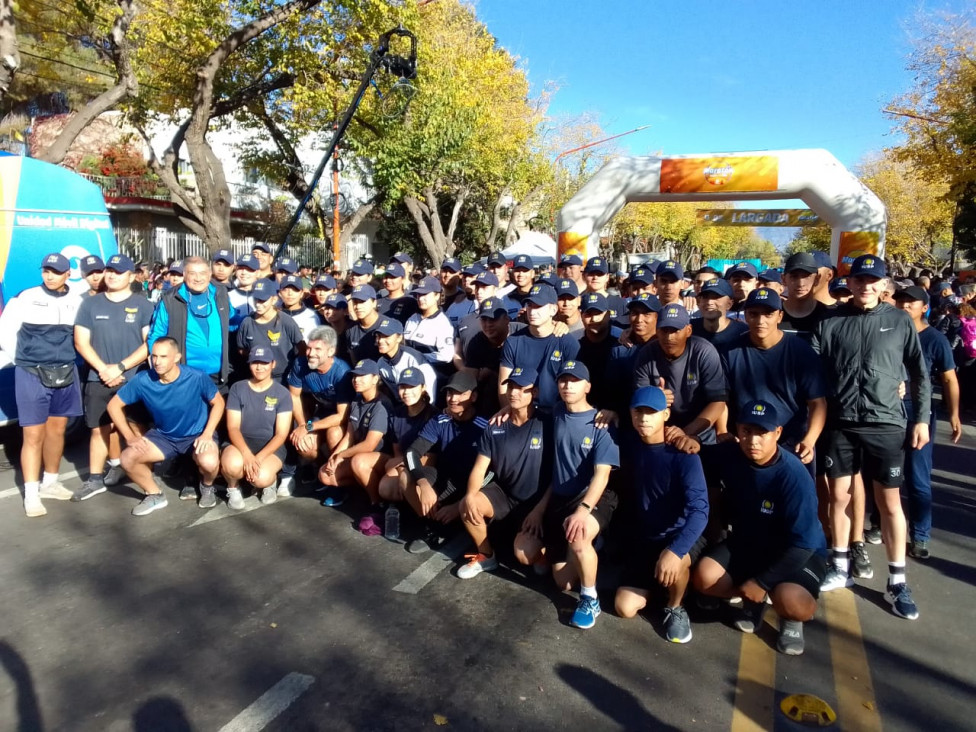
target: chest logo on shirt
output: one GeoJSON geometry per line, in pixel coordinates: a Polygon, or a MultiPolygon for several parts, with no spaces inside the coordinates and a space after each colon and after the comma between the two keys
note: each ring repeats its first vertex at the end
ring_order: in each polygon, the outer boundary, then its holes
{"type": "Polygon", "coordinates": [[[276,332],[269,330],[266,333],[270,344],[272,347],[276,347],[280,341],[281,332],[276,332]]]}
{"type": "Polygon", "coordinates": [[[138,309],[132,308],[125,308],[125,312],[126,314],[124,323],[134,323],[137,312],[138,314],[138,309]]]}
{"type": "Polygon", "coordinates": [[[276,406],[278,402],[278,398],[273,397],[265,397],[265,411],[272,412],[276,410],[276,406]]]}
{"type": "Polygon", "coordinates": [[[686,377],[686,381],[688,384],[692,384],[696,382],[697,380],[697,376],[694,372],[689,372],[686,377]]]}
{"type": "Polygon", "coordinates": [[[532,437],[530,441],[530,450],[537,450],[541,449],[541,439],[538,437],[532,437]]]}
{"type": "Polygon", "coordinates": [[[560,361],[562,355],[560,350],[555,350],[552,355],[551,358],[552,361],[560,361]]]}
{"type": "Polygon", "coordinates": [[[760,509],[760,512],[765,515],[772,515],[774,511],[774,505],[772,501],[767,499],[762,501],[760,509]]]}
{"type": "Polygon", "coordinates": [[[582,449],[587,450],[591,449],[593,445],[592,439],[588,436],[583,438],[581,445],[582,449]]]}

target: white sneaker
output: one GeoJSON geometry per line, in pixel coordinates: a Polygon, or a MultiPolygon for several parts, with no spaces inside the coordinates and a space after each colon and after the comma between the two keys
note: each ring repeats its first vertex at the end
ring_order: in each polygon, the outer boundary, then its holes
{"type": "Polygon", "coordinates": [[[46,487],[42,485],[39,490],[39,496],[44,499],[61,500],[70,501],[74,493],[62,485],[58,480],[46,487]]]}
{"type": "Polygon", "coordinates": [[[289,475],[285,476],[282,476],[279,482],[276,493],[278,497],[289,497],[293,495],[294,484],[295,482],[294,476],[289,475]]]}
{"type": "Polygon", "coordinates": [[[267,505],[276,502],[277,496],[274,484],[273,484],[262,489],[259,499],[261,503],[267,505]]]}
{"type": "Polygon", "coordinates": [[[457,575],[460,579],[470,579],[485,571],[492,571],[498,568],[499,564],[496,556],[487,557],[479,553],[464,556],[470,561],[458,568],[457,575]]]}
{"type": "Polygon", "coordinates": [[[27,517],[38,517],[46,515],[47,511],[42,502],[40,496],[36,495],[27,495],[24,499],[24,504],[25,512],[27,517]]]}
{"type": "Polygon", "coordinates": [[[228,506],[233,510],[241,510],[245,508],[245,505],[240,488],[227,488],[227,498],[228,506]]]}
{"type": "Polygon", "coordinates": [[[821,593],[854,586],[854,580],[847,572],[843,572],[835,566],[831,566],[827,572],[824,580],[820,587],[821,593]]]}

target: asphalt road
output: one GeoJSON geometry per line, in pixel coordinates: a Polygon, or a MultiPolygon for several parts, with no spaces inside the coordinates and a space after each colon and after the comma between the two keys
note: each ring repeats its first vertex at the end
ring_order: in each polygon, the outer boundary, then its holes
{"type": "MultiPolygon", "coordinates": [[[[128,515],[138,498],[126,485],[81,504],[46,502],[49,514],[40,520],[23,517],[14,469],[0,470],[0,730],[158,730],[387,730],[800,729],[778,710],[786,695],[807,692],[825,699],[840,717],[835,728],[863,730],[971,729],[976,686],[975,644],[970,629],[976,596],[976,432],[969,426],[961,446],[946,445],[943,423],[936,458],[934,557],[924,564],[909,559],[909,578],[922,613],[915,623],[893,617],[882,597],[885,575],[882,547],[870,547],[877,576],[852,590],[831,593],[807,628],[807,653],[795,659],[775,653],[775,629],[746,637],[727,626],[728,613],[692,611],[694,640],[682,647],[660,639],[658,617],[621,621],[611,611],[615,573],[606,561],[600,578],[604,612],[590,632],[566,626],[575,598],[555,592],[547,582],[509,568],[465,582],[453,576],[454,563],[439,555],[416,556],[379,537],[364,537],[351,528],[359,503],[329,510],[303,495],[233,516],[225,505],[205,512],[168,489],[169,507],[142,519],[128,515]]],[[[70,446],[64,472],[85,468],[84,442],[70,446]]]]}

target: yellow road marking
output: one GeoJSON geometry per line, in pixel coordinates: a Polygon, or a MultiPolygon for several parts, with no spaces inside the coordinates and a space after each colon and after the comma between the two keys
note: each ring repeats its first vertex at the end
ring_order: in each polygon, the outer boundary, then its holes
{"type": "Polygon", "coordinates": [[[854,594],[848,588],[821,594],[821,599],[825,608],[835,689],[838,704],[836,710],[841,729],[862,732],[880,731],[882,727],[865,650],[854,594]]]}
{"type": "MultiPolygon", "coordinates": [[[[732,732],[764,732],[773,728],[775,708],[776,650],[759,637],[758,633],[752,634],[743,633],[741,642],[736,689],[731,727],[732,732]]],[[[767,608],[765,615],[765,622],[778,632],[778,618],[771,608],[767,608]]]]}

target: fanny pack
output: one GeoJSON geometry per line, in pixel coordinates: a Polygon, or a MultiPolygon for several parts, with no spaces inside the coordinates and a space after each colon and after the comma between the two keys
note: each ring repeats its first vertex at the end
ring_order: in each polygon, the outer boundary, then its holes
{"type": "Polygon", "coordinates": [[[64,388],[74,383],[74,378],[75,368],[73,363],[69,363],[55,366],[39,365],[28,367],[25,369],[37,375],[43,386],[47,388],[64,388]]]}

